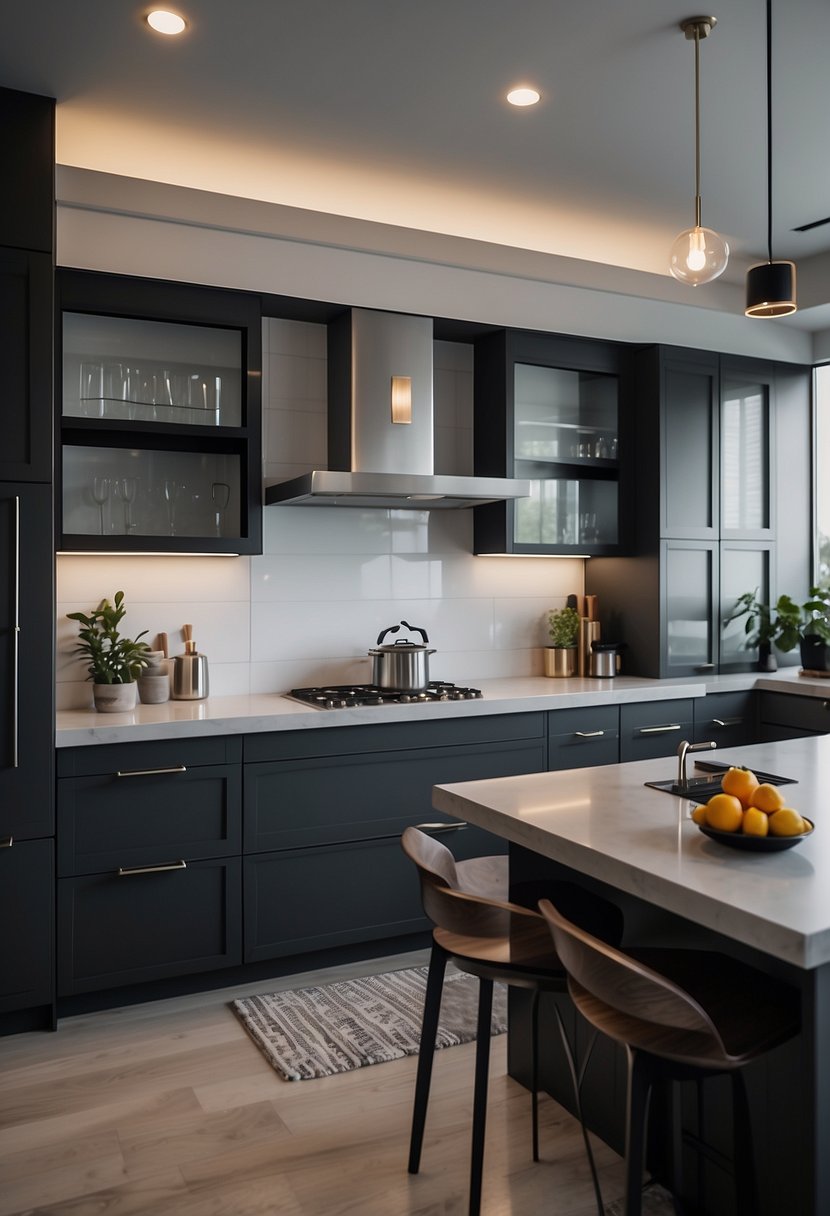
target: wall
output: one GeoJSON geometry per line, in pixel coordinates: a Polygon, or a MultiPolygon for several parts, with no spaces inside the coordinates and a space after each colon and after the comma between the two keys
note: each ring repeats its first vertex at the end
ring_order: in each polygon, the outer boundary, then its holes
{"type": "MultiPolygon", "coordinates": [[[[303,685],[369,680],[371,668],[366,652],[382,628],[406,619],[425,628],[437,652],[431,659],[430,675],[462,683],[509,675],[541,674],[545,611],[563,605],[566,594],[583,590],[583,562],[573,559],[473,558],[471,511],[415,512],[337,508],[268,507],[264,513],[264,555],[252,558],[59,556],[57,569],[58,709],[92,705],[81,662],[70,655],[77,626],[65,619],[67,611],[86,610],[123,588],[128,606],[127,633],[168,631],[173,652],[182,650],[180,626],[192,622],[199,648],[210,657],[211,695],[276,692],[303,685]]],[[[326,465],[326,328],[316,324],[270,320],[264,322],[263,441],[266,483],[326,465]]],[[[446,474],[472,472],[472,348],[461,343],[435,343],[435,470],[446,474]]]]}

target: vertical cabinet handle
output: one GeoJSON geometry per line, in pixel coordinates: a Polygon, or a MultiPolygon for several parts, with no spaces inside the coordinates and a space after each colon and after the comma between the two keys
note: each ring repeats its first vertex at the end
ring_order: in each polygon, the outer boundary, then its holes
{"type": "Polygon", "coordinates": [[[20,495],[14,497],[14,565],[13,586],[14,608],[13,639],[12,709],[12,765],[16,770],[19,766],[19,686],[20,622],[20,495]]]}

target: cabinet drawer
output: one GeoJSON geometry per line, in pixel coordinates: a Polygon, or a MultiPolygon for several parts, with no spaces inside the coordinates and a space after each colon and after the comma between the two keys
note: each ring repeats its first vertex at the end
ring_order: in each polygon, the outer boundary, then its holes
{"type": "MultiPolygon", "coordinates": [[[[760,714],[762,723],[783,726],[803,735],[813,733],[826,733],[830,731],[830,699],[818,697],[806,697],[793,694],[762,692],[760,714]]],[[[798,737],[796,734],[786,737],[798,737]]]]}
{"type": "Polygon", "coordinates": [[[58,994],[62,996],[233,966],[241,962],[241,899],[239,858],[191,863],[184,868],[136,873],[123,876],[113,873],[61,879],[58,883],[58,994]]]}
{"type": "Polygon", "coordinates": [[[49,840],[13,842],[12,847],[0,847],[0,997],[0,1013],[51,1003],[52,998],[54,899],[53,841],[49,840]]]}
{"type": "Polygon", "coordinates": [[[545,739],[474,747],[382,752],[371,755],[357,755],[245,765],[245,852],[260,852],[399,835],[408,824],[436,819],[431,806],[432,785],[545,770],[545,739]]]}
{"type": "Polygon", "coordinates": [[[422,931],[429,927],[422,910],[416,870],[401,849],[398,837],[315,849],[293,850],[244,858],[245,962],[249,962],[422,931]]]}
{"type": "Polygon", "coordinates": [[[619,759],[619,708],[615,706],[597,706],[571,710],[552,711],[549,715],[549,770],[557,770],[617,763],[619,759]]]}
{"type": "Polygon", "coordinates": [[[189,768],[220,764],[230,764],[241,761],[242,749],[242,738],[225,737],[105,745],[57,750],[57,774],[58,778],[94,775],[114,775],[119,772],[137,772],[147,770],[185,767],[189,768]]]}
{"type": "Polygon", "coordinates": [[[757,695],[750,690],[731,693],[710,694],[694,701],[694,742],[714,740],[720,748],[754,743],[758,737],[757,708],[757,695]]]}
{"type": "Polygon", "coordinates": [[[116,870],[121,866],[147,865],[184,858],[188,860],[238,854],[241,848],[241,768],[237,765],[216,765],[162,772],[122,770],[125,775],[88,776],[58,781],[58,874],[62,876],[116,870]]]}
{"type": "Polygon", "coordinates": [[[620,760],[624,762],[676,754],[677,746],[682,739],[693,739],[693,699],[681,699],[642,704],[620,705],[620,760]]]}

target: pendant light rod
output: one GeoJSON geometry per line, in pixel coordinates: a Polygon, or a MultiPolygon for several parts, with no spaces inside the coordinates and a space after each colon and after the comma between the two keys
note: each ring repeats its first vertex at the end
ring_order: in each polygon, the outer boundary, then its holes
{"type": "Polygon", "coordinates": [[[695,46],[695,225],[700,228],[702,211],[701,192],[701,156],[700,115],[700,40],[706,38],[717,23],[717,18],[713,16],[698,16],[685,19],[679,24],[688,40],[694,40],[695,46]]]}
{"type": "Polygon", "coordinates": [[[767,234],[768,260],[771,264],[773,260],[772,245],[772,182],[773,174],[772,151],[772,82],[771,59],[772,23],[772,0],[766,0],[766,41],[767,139],[767,234]]]}

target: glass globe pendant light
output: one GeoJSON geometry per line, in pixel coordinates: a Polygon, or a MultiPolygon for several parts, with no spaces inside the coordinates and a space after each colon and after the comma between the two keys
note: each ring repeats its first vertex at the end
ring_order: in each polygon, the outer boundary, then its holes
{"type": "Polygon", "coordinates": [[[673,243],[670,252],[670,272],[676,279],[688,285],[695,286],[711,282],[724,272],[728,261],[729,245],[717,232],[701,226],[700,157],[700,41],[709,35],[717,22],[715,16],[699,16],[686,19],[679,24],[687,40],[695,40],[695,225],[679,234],[673,243]]]}

